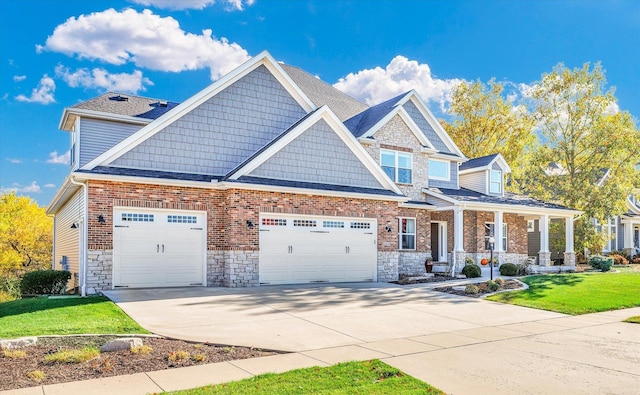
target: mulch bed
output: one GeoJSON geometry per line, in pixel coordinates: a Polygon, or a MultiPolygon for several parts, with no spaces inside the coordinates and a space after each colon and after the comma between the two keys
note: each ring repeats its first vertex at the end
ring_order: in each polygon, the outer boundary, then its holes
{"type": "Polygon", "coordinates": [[[0,390],[16,389],[46,384],[50,384],[91,379],[189,366],[272,355],[278,353],[245,347],[228,347],[151,337],[142,337],[144,345],[152,347],[150,354],[135,354],[128,350],[104,353],[92,360],[81,363],[61,363],[49,364],[44,362],[44,356],[61,350],[80,349],[89,346],[98,348],[117,336],[66,336],[64,337],[40,337],[36,345],[20,348],[28,354],[23,358],[7,358],[0,349],[0,390]],[[191,356],[177,361],[168,360],[169,354],[184,350],[191,356]],[[30,378],[27,373],[37,370],[44,372],[45,378],[39,381],[30,378]]]}
{"type": "Polygon", "coordinates": [[[470,297],[474,298],[478,298],[484,295],[496,292],[507,290],[517,290],[523,288],[521,283],[515,280],[509,279],[510,280],[505,280],[505,282],[498,290],[494,291],[489,290],[486,282],[476,284],[480,291],[476,294],[469,294],[464,291],[464,286],[456,287],[447,286],[434,289],[436,291],[457,295],[470,297]]]}
{"type": "Polygon", "coordinates": [[[409,276],[403,275],[399,275],[399,280],[391,283],[402,285],[416,284],[425,283],[430,283],[443,282],[456,279],[457,278],[445,275],[436,274],[432,277],[409,276]]]}

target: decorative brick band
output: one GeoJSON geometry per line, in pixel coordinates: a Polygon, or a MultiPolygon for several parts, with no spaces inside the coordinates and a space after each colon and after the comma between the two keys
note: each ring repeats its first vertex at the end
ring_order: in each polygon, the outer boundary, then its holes
{"type": "Polygon", "coordinates": [[[401,147],[393,145],[384,144],[380,144],[380,148],[384,149],[388,149],[397,151],[408,152],[413,152],[413,150],[409,148],[401,147]]]}
{"type": "Polygon", "coordinates": [[[260,207],[259,209],[260,213],[271,213],[288,214],[305,215],[328,216],[346,217],[367,218],[377,218],[377,214],[358,212],[346,212],[331,210],[304,209],[292,208],[269,207],[260,207]]]}
{"type": "Polygon", "coordinates": [[[165,202],[159,201],[121,199],[113,199],[113,207],[132,207],[141,208],[164,209],[180,210],[201,211],[207,211],[208,207],[206,204],[192,203],[165,202]]]}

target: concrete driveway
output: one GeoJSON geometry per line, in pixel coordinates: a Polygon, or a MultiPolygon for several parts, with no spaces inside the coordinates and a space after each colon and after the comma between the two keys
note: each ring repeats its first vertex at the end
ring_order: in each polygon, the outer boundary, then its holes
{"type": "Polygon", "coordinates": [[[640,308],[572,317],[556,313],[513,306],[435,292],[425,285],[406,287],[391,284],[375,283],[313,286],[278,286],[238,289],[216,288],[180,288],[108,291],[104,293],[144,327],[159,335],[218,344],[239,345],[296,352],[321,364],[337,363],[343,360],[378,358],[449,393],[595,393],[640,394],[640,325],[621,323],[621,319],[640,314],[640,308]]]}

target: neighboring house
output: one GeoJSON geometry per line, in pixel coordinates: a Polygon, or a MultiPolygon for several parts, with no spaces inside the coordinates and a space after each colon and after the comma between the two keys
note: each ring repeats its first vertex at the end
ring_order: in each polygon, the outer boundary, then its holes
{"type": "Polygon", "coordinates": [[[622,215],[609,218],[606,224],[600,224],[596,222],[596,228],[598,231],[605,232],[609,235],[609,240],[603,248],[604,253],[615,251],[623,251],[628,255],[633,256],[640,253],[640,201],[632,194],[627,197],[627,212],[622,215]]]}
{"type": "Polygon", "coordinates": [[[54,218],[54,267],[63,264],[76,275],[76,284],[83,294],[121,287],[150,287],[200,285],[229,287],[320,282],[396,281],[399,275],[423,273],[425,259],[433,258],[439,271],[461,271],[467,256],[477,261],[490,255],[489,236],[496,237],[495,255],[501,263],[528,261],[527,220],[538,220],[540,246],[536,271],[551,270],[548,225],[552,218],[566,222],[567,247],[564,253],[566,268],[574,267],[573,218],[580,212],[504,191],[504,179],[510,168],[499,154],[468,161],[413,90],[370,108],[298,68],[278,63],[264,51],[181,104],[135,96],[109,93],[65,109],[59,128],[71,134],[71,172],[47,209],[54,218]]]}

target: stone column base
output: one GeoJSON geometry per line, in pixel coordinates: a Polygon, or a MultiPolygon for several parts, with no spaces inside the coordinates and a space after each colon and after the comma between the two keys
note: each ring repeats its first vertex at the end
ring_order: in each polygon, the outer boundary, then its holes
{"type": "Polygon", "coordinates": [[[539,252],[539,266],[550,266],[551,264],[551,252],[539,252]]]}
{"type": "Polygon", "coordinates": [[[452,274],[459,273],[460,273],[465,264],[466,253],[463,251],[457,251],[453,253],[453,263],[454,273],[452,274]]]}
{"type": "Polygon", "coordinates": [[[569,266],[575,266],[576,264],[576,256],[575,252],[565,252],[564,255],[564,265],[569,266]]]}

